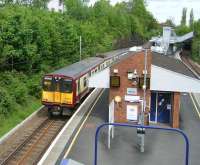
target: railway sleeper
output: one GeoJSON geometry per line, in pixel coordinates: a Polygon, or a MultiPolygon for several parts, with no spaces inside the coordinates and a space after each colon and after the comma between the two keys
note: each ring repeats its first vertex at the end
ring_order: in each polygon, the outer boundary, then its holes
{"type": "Polygon", "coordinates": [[[73,110],[69,108],[57,106],[52,106],[54,107],[48,107],[48,115],[51,119],[53,116],[59,116],[57,115],[64,116],[72,116],[73,112],[73,110]]]}

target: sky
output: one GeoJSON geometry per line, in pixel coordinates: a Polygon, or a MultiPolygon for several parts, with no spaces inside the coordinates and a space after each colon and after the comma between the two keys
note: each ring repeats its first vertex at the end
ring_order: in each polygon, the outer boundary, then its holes
{"type": "MultiPolygon", "coordinates": [[[[186,7],[188,11],[187,13],[187,17],[189,20],[190,11],[192,7],[194,11],[194,16],[196,20],[200,18],[200,0],[146,0],[147,4],[147,8],[159,22],[165,22],[167,18],[168,19],[171,19],[176,25],[180,24],[180,22],[182,14],[182,10],[185,6],[186,7]]],[[[115,4],[115,3],[123,1],[124,0],[110,0],[111,4],[115,4]]],[[[91,0],[91,3],[93,3],[97,0],[91,0]]]]}
{"type": "MultiPolygon", "coordinates": [[[[189,18],[191,7],[192,9],[193,7],[195,20],[199,19],[200,17],[200,0],[146,0],[147,4],[147,8],[153,15],[157,20],[159,22],[165,22],[167,18],[168,19],[171,19],[176,25],[180,24],[180,22],[182,14],[182,10],[185,6],[187,9],[187,18],[189,21],[189,18]]],[[[53,0],[48,4],[49,8],[62,8],[57,5],[58,1],[59,0],[53,0]]],[[[111,4],[113,4],[113,5],[118,2],[122,2],[123,0],[110,0],[111,4]]],[[[90,0],[90,4],[94,4],[96,0],[90,0]]],[[[128,0],[125,0],[126,1],[128,0]]]]}

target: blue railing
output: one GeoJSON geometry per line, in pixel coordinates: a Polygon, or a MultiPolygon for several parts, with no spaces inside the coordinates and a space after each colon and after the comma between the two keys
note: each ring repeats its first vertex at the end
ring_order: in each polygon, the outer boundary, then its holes
{"type": "Polygon", "coordinates": [[[187,136],[182,130],[178,129],[170,128],[166,128],[154,126],[147,126],[137,125],[129,124],[113,123],[105,123],[97,127],[95,135],[95,150],[94,161],[94,165],[97,165],[98,146],[98,143],[99,133],[101,129],[102,128],[106,126],[112,125],[113,126],[126,127],[141,128],[157,130],[168,131],[175,132],[181,134],[183,136],[185,143],[185,165],[189,165],[189,140],[187,136]]]}

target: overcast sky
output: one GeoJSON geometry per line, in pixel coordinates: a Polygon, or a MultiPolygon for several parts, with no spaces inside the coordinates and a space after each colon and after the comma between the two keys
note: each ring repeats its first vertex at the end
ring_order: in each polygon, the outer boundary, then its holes
{"type": "MultiPolygon", "coordinates": [[[[147,8],[154,16],[159,22],[165,22],[166,19],[171,19],[175,22],[173,23],[179,24],[181,19],[182,11],[183,8],[186,7],[188,8],[188,20],[191,8],[193,8],[194,12],[194,15],[195,19],[199,19],[200,17],[200,0],[146,0],[147,4],[147,8]]],[[[111,0],[109,1],[113,4],[123,1],[124,0],[111,0]]],[[[97,0],[91,0],[91,3],[93,3],[97,0]]]]}

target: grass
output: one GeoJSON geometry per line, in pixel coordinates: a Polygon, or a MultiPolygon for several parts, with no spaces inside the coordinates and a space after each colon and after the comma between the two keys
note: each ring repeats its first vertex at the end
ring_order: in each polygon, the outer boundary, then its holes
{"type": "Polygon", "coordinates": [[[32,97],[29,98],[30,102],[23,106],[19,105],[18,104],[16,108],[17,110],[11,113],[7,116],[0,116],[0,137],[1,137],[8,132],[18,124],[21,122],[35,111],[41,106],[41,104],[40,100],[38,100],[32,97]]]}

